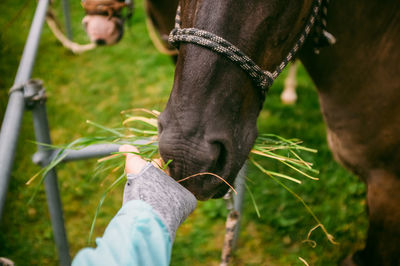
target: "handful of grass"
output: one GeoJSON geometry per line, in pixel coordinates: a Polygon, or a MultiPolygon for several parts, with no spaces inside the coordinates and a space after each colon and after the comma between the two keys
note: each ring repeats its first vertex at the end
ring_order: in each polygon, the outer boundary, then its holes
{"type": "MultiPolygon", "coordinates": [[[[315,180],[319,180],[314,175],[318,175],[318,171],[314,169],[312,163],[308,162],[301,157],[300,152],[316,153],[318,151],[303,146],[301,141],[297,139],[288,139],[272,134],[263,134],[258,137],[252,150],[249,156],[249,162],[251,163],[263,173],[284,188],[298,200],[304,206],[306,210],[313,218],[317,224],[311,229],[305,242],[315,245],[314,241],[310,240],[310,233],[320,226],[330,242],[336,244],[332,235],[330,235],[315,214],[299,195],[283,183],[283,179],[300,184],[303,184],[299,177],[315,180]],[[277,161],[299,175],[296,177],[267,169],[258,162],[259,158],[266,158],[277,161]]],[[[145,160],[150,161],[160,157],[158,151],[158,141],[157,118],[160,113],[154,110],[140,109],[134,109],[121,112],[122,121],[122,126],[118,128],[112,128],[106,127],[91,121],[86,122],[102,132],[103,136],[89,137],[84,137],[76,140],[67,145],[61,146],[50,146],[53,148],[58,148],[59,151],[50,164],[35,175],[26,183],[29,184],[35,179],[40,176],[40,180],[33,195],[37,193],[39,187],[47,173],[64,159],[68,154],[68,150],[78,150],[93,144],[134,144],[139,150],[138,154],[145,160]]],[[[95,175],[103,174],[106,172],[120,172],[118,176],[105,190],[98,204],[89,235],[89,242],[93,233],[95,223],[101,207],[108,193],[124,181],[124,162],[121,158],[123,154],[116,152],[111,155],[98,160],[98,164],[95,171],[95,175]]],[[[251,191],[249,193],[258,216],[260,216],[260,214],[251,191]]],[[[162,164],[161,168],[166,168],[171,161],[162,164]]],[[[182,181],[195,176],[195,175],[179,180],[182,181]]],[[[212,174],[225,182],[221,177],[212,174]]],[[[226,184],[234,190],[231,184],[226,184]]]]}

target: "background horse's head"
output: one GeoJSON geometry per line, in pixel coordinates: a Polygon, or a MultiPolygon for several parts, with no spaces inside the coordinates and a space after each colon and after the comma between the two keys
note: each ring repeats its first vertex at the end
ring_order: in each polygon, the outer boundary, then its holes
{"type": "Polygon", "coordinates": [[[82,0],[82,5],[85,10],[86,14],[82,21],[85,30],[92,43],[96,43],[98,45],[112,45],[117,43],[122,38],[124,30],[124,21],[132,15],[133,2],[129,0],[82,0]],[[126,6],[127,10],[123,15],[123,10],[126,6]]]}
{"type": "Polygon", "coordinates": [[[109,18],[105,16],[101,15],[86,15],[82,21],[84,28],[87,33],[89,38],[92,43],[96,43],[98,45],[110,45],[115,44],[122,38],[123,32],[123,23],[121,19],[115,17],[109,18]]]}
{"type": "MultiPolygon", "coordinates": [[[[177,63],[173,88],[166,108],[159,118],[160,152],[165,161],[171,159],[170,172],[176,180],[201,172],[212,172],[222,177],[231,184],[247,157],[257,136],[256,121],[263,104],[264,97],[260,90],[243,70],[226,58],[208,49],[189,43],[181,43],[177,63]]],[[[259,0],[255,1],[233,0],[216,1],[212,0],[193,1],[185,0],[181,2],[181,28],[192,27],[208,31],[221,37],[235,45],[251,58],[261,67],[272,72],[288,53],[298,39],[310,12],[312,1],[297,1],[259,0]]],[[[182,183],[201,200],[223,196],[228,189],[227,185],[213,176],[204,175],[192,178],[182,183]]]]}

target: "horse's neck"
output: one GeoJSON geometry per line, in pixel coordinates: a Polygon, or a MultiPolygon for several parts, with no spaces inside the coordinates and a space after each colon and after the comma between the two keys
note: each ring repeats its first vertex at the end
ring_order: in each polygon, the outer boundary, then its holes
{"type": "Polygon", "coordinates": [[[344,95],[355,97],[361,92],[358,88],[362,88],[364,94],[370,90],[383,92],[387,90],[399,90],[400,78],[400,54],[398,50],[400,46],[400,9],[397,1],[359,1],[333,0],[328,8],[328,22],[327,29],[337,38],[337,43],[330,47],[322,48],[319,55],[313,54],[312,42],[308,43],[303,50],[300,57],[320,92],[327,95],[335,100],[336,96],[341,101],[344,95]]]}
{"type": "Polygon", "coordinates": [[[357,1],[337,0],[331,2],[329,9],[327,30],[336,37],[337,43],[330,47],[322,48],[319,55],[314,55],[311,42],[306,45],[300,55],[305,66],[314,81],[319,93],[321,108],[328,127],[328,136],[333,152],[349,167],[360,168],[363,163],[367,165],[372,162],[360,162],[359,160],[368,154],[377,154],[381,151],[398,148],[398,136],[400,136],[400,106],[398,102],[400,98],[400,38],[400,12],[396,1],[357,1]]]}

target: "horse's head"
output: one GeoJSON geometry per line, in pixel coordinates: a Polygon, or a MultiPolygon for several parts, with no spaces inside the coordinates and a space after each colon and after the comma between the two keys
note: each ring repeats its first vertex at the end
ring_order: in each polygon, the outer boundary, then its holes
{"type": "MultiPolygon", "coordinates": [[[[169,172],[176,180],[201,172],[214,172],[231,184],[247,157],[257,136],[256,121],[263,104],[264,96],[260,89],[239,66],[220,54],[195,44],[181,42],[179,49],[179,54],[176,68],[174,85],[166,108],[159,118],[160,152],[165,161],[172,159],[169,172]]],[[[235,0],[216,1],[212,0],[183,0],[181,4],[181,27],[201,29],[215,34],[234,44],[264,69],[272,72],[283,60],[299,38],[299,34],[303,29],[310,11],[312,1],[294,1],[260,0],[253,1],[235,0]]],[[[181,183],[202,200],[223,196],[229,187],[216,177],[209,175],[199,175],[181,183]]]]}

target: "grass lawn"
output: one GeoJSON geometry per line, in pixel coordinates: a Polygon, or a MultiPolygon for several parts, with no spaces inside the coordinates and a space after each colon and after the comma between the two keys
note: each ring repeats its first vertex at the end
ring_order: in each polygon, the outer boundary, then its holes
{"type": "MultiPolygon", "coordinates": [[[[259,131],[304,140],[306,146],[320,150],[317,155],[304,155],[320,169],[319,181],[305,180],[301,186],[284,181],[309,204],[328,230],[341,245],[336,246],[329,243],[319,228],[311,236],[319,244],[314,248],[302,242],[315,223],[296,199],[251,165],[248,174],[248,185],[253,194],[262,218],[257,216],[249,195],[245,199],[245,207],[238,246],[233,265],[304,265],[297,257],[302,257],[312,265],[334,265],[344,256],[362,246],[367,226],[365,211],[365,187],[351,174],[334,162],[326,142],[324,122],[321,115],[316,90],[302,67],[298,75],[299,102],[293,106],[283,106],[279,98],[285,73],[276,81],[270,91],[259,119],[259,131]]],[[[126,30],[124,38],[118,46],[99,48],[79,56],[73,55],[60,45],[45,25],[32,77],[44,80],[48,97],[47,106],[52,139],[55,144],[68,143],[77,138],[96,134],[96,130],[84,122],[88,119],[111,127],[120,124],[120,111],[136,107],[141,107],[162,110],[168,98],[173,80],[174,66],[169,57],[157,53],[148,37],[144,21],[143,1],[136,1],[136,10],[130,27],[126,30]]],[[[57,265],[57,257],[43,188],[32,204],[26,205],[35,187],[25,185],[26,181],[40,169],[30,161],[37,147],[29,141],[34,140],[31,114],[26,112],[21,129],[18,148],[3,217],[0,226],[0,255],[14,260],[17,265],[57,265]]],[[[96,160],[88,160],[61,165],[57,168],[70,247],[72,257],[80,249],[86,246],[91,223],[98,201],[111,177],[101,182],[93,176],[96,160]]],[[[218,265],[224,234],[224,225],[227,212],[223,200],[202,201],[194,213],[178,231],[172,257],[172,265],[218,265]]],[[[0,118],[2,118],[7,100],[7,91],[13,82],[36,5],[34,0],[3,0],[0,5],[3,14],[0,18],[0,118]]],[[[101,236],[106,226],[121,205],[122,191],[122,186],[110,194],[104,204],[95,228],[95,236],[101,236]]],[[[83,12],[78,1],[70,1],[75,41],[86,43],[87,39],[80,24],[83,12]]],[[[283,171],[283,165],[267,161],[263,163],[275,171],[283,171]]],[[[56,1],[55,6],[61,19],[60,1],[56,1]]]]}

